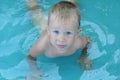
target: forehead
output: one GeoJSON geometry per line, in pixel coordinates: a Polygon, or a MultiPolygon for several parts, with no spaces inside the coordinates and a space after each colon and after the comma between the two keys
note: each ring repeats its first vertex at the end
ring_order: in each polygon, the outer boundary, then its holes
{"type": "Polygon", "coordinates": [[[49,23],[49,27],[52,28],[57,28],[62,29],[60,28],[65,29],[75,29],[73,30],[78,29],[78,22],[76,18],[74,17],[73,19],[72,17],[65,19],[60,19],[54,16],[51,16],[50,22],[49,23]]]}

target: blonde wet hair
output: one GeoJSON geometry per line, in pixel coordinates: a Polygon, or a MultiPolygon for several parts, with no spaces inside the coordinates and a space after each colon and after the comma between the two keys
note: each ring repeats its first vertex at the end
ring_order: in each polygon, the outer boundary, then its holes
{"type": "MultiPolygon", "coordinates": [[[[48,19],[48,23],[47,24],[49,25],[51,20],[51,16],[53,15],[57,18],[56,19],[60,20],[64,20],[72,18],[72,19],[76,20],[78,29],[80,28],[80,13],[79,9],[77,5],[71,2],[67,1],[63,1],[56,3],[51,9],[49,12],[48,17],[47,21],[48,19]]],[[[42,33],[46,32],[46,28],[44,25],[42,29],[41,27],[41,33],[42,33]]]]}
{"type": "Polygon", "coordinates": [[[52,14],[53,15],[57,18],[55,19],[64,20],[72,18],[77,21],[78,28],[80,25],[80,13],[79,9],[77,5],[71,2],[67,1],[62,1],[60,2],[59,2],[52,7],[49,13],[48,18],[48,25],[49,25],[51,18],[52,14]]]}

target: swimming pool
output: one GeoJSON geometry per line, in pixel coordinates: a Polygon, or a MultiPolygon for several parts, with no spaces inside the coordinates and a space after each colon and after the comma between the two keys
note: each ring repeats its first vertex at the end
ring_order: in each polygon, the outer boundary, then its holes
{"type": "MultiPolygon", "coordinates": [[[[83,32],[80,34],[90,36],[93,42],[91,49],[89,49],[89,56],[93,61],[94,66],[92,70],[88,72],[84,71],[83,73],[79,64],[74,63],[77,59],[79,51],[76,52],[75,55],[60,58],[50,59],[44,56],[38,57],[39,58],[37,62],[38,66],[41,67],[41,71],[47,74],[49,76],[41,79],[42,80],[120,80],[120,61],[119,63],[120,57],[120,38],[119,34],[120,18],[120,10],[119,12],[120,4],[120,0],[81,0],[77,2],[80,6],[82,20],[81,21],[81,25],[83,32]]],[[[25,78],[30,72],[30,71],[26,58],[28,49],[32,46],[31,45],[35,43],[35,42],[38,38],[39,37],[38,32],[35,28],[30,19],[30,16],[24,0],[1,0],[0,3],[0,80],[25,80],[25,78]]],[[[57,2],[56,0],[41,0],[37,1],[43,6],[46,13],[47,14],[49,9],[53,4],[57,2]]]]}

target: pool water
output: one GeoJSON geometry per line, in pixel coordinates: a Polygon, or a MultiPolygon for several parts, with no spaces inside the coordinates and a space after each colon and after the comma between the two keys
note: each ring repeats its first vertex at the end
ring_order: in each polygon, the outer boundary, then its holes
{"type": "MultiPolygon", "coordinates": [[[[48,58],[44,56],[38,57],[37,63],[43,73],[47,74],[49,76],[41,78],[40,80],[120,80],[120,42],[119,30],[120,24],[120,0],[80,0],[78,2],[81,12],[81,23],[82,31],[81,36],[87,36],[91,37],[92,41],[92,45],[90,49],[89,50],[89,55],[88,57],[92,59],[94,65],[91,71],[82,71],[81,66],[77,64],[76,65],[76,61],[79,57],[80,51],[75,51],[77,52],[73,55],[67,57],[53,58],[55,59],[48,58]]],[[[24,0],[1,0],[0,3],[0,80],[25,80],[26,76],[30,75],[30,71],[29,66],[26,59],[28,50],[37,40],[39,37],[38,31],[37,30],[32,23],[31,19],[30,21],[30,16],[24,0]]],[[[52,5],[59,1],[53,0],[38,0],[39,4],[43,6],[46,16],[49,10],[52,5]]]]}

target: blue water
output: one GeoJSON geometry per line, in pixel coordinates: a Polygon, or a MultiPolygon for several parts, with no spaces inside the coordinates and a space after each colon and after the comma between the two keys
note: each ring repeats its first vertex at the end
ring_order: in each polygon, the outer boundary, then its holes
{"type": "MultiPolygon", "coordinates": [[[[81,12],[81,25],[83,32],[79,35],[90,36],[92,40],[92,45],[90,49],[89,50],[89,55],[88,57],[92,59],[94,67],[89,72],[85,71],[83,72],[80,65],[76,64],[76,60],[78,59],[80,51],[78,51],[73,55],[66,57],[55,58],[55,59],[48,58],[44,56],[38,57],[37,63],[39,67],[40,67],[42,72],[48,75],[48,77],[41,78],[41,80],[120,80],[120,46],[120,38],[119,34],[120,20],[120,0],[80,0],[78,2],[81,12]]],[[[29,48],[35,43],[39,36],[37,29],[35,28],[30,19],[30,16],[24,0],[1,0],[0,3],[0,80],[25,80],[25,77],[30,74],[30,70],[26,59],[27,53],[29,48]]],[[[57,2],[59,1],[54,0],[38,0],[39,4],[43,6],[46,16],[51,6],[57,2]]]]}

